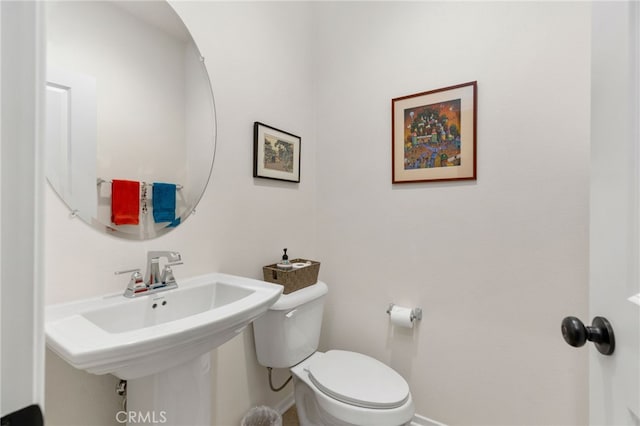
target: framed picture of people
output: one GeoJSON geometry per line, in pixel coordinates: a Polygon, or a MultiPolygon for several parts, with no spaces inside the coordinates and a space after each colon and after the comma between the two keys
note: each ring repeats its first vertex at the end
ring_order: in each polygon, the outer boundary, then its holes
{"type": "Polygon", "coordinates": [[[459,180],[476,180],[476,150],[477,81],[428,91],[392,99],[392,183],[459,180]]]}

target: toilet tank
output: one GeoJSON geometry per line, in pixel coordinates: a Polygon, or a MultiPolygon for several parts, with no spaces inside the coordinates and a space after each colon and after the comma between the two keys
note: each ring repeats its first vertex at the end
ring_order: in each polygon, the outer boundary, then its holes
{"type": "Polygon", "coordinates": [[[318,281],[317,283],[308,287],[283,295],[270,307],[266,313],[253,322],[255,344],[258,361],[262,366],[277,368],[289,368],[297,364],[315,352],[318,347],[322,321],[324,300],[328,290],[324,282],[318,281]]]}

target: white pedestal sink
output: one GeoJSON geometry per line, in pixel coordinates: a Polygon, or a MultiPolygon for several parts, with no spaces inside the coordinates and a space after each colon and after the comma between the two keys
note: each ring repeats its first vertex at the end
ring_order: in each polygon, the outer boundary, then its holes
{"type": "MultiPolygon", "coordinates": [[[[210,385],[209,352],[243,331],[249,323],[265,312],[282,294],[282,286],[231,275],[213,273],[181,281],[176,289],[130,299],[118,294],[50,306],[46,308],[45,330],[47,345],[63,359],[73,366],[95,374],[111,374],[128,381],[128,397],[127,416],[130,424],[210,425],[210,385]]],[[[125,418],[121,413],[118,422],[125,418]]]]}

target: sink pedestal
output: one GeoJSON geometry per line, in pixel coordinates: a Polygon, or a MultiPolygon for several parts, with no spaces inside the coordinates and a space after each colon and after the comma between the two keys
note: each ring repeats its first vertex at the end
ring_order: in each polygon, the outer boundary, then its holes
{"type": "MultiPolygon", "coordinates": [[[[193,360],[152,375],[127,381],[127,407],[128,425],[200,426],[211,426],[211,383],[210,352],[193,360]]],[[[123,420],[124,416],[122,413],[119,420],[123,420]]]]}

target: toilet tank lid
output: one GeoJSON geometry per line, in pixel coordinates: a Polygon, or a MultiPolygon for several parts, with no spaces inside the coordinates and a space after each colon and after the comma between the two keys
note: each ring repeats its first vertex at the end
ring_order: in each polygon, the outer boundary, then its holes
{"type": "Polygon", "coordinates": [[[329,291],[327,286],[323,281],[318,281],[317,283],[299,290],[297,290],[288,294],[282,294],[278,300],[268,309],[270,310],[289,310],[297,307],[305,303],[307,303],[324,296],[329,291]]]}
{"type": "Polygon", "coordinates": [[[331,350],[311,362],[308,367],[309,377],[313,384],[324,393],[336,399],[345,403],[366,408],[389,409],[402,406],[409,398],[410,393],[408,384],[400,374],[385,364],[371,357],[359,353],[339,350],[331,350]]]}

